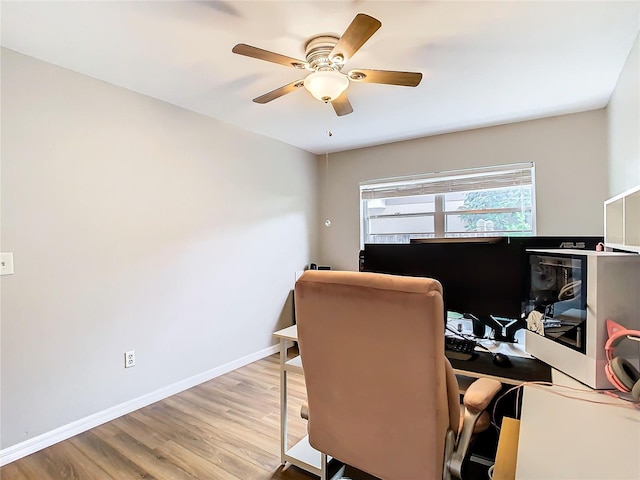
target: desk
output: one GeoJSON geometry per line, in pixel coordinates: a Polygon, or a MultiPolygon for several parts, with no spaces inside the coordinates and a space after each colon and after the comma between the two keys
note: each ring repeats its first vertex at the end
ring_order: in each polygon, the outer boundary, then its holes
{"type": "Polygon", "coordinates": [[[579,479],[640,480],[640,410],[625,408],[626,402],[595,393],[587,387],[554,370],[554,384],[563,384],[576,387],[588,393],[581,394],[557,387],[534,388],[525,385],[520,428],[516,476],[517,480],[568,480],[579,479]],[[573,398],[566,398],[553,394],[553,390],[573,396],[608,403],[603,405],[584,402],[573,398]]]}
{"type": "MultiPolygon", "coordinates": [[[[522,408],[516,475],[517,480],[570,480],[581,479],[640,480],[640,410],[622,409],[623,401],[596,394],[597,400],[606,402],[610,405],[596,405],[561,397],[544,390],[525,386],[522,408]]],[[[534,359],[511,356],[514,368],[503,368],[493,365],[490,353],[478,352],[478,358],[470,361],[450,360],[458,376],[475,378],[490,377],[511,385],[520,385],[523,381],[540,380],[576,387],[588,391],[587,387],[534,359]]],[[[281,458],[283,463],[288,462],[326,479],[328,458],[310,447],[306,437],[287,452],[286,400],[287,375],[292,373],[303,374],[299,357],[287,361],[287,349],[297,338],[297,327],[293,325],[273,334],[281,343],[281,458]]],[[[584,393],[582,397],[593,398],[593,394],[584,393]]]]}
{"type": "Polygon", "coordinates": [[[300,355],[288,360],[288,349],[297,339],[297,326],[294,325],[273,333],[280,341],[280,407],[281,447],[281,461],[283,465],[287,462],[318,476],[323,480],[327,479],[327,465],[332,458],[310,447],[307,435],[289,449],[287,449],[288,438],[287,419],[288,398],[287,387],[288,374],[303,374],[300,355]]]}

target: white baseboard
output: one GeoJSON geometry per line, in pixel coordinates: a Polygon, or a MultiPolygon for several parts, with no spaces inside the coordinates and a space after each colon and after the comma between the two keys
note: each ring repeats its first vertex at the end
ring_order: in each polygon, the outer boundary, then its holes
{"type": "Polygon", "coordinates": [[[279,343],[272,346],[233,361],[202,373],[172,384],[147,394],[78,420],[4,449],[0,450],[0,467],[7,464],[74,436],[95,427],[175,394],[193,387],[248,364],[273,354],[279,352],[279,343]]]}

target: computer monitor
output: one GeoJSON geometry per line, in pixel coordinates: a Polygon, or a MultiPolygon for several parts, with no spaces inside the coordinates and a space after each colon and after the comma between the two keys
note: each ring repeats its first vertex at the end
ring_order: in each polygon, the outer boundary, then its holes
{"type": "Polygon", "coordinates": [[[526,325],[523,315],[528,297],[530,281],[527,249],[538,248],[582,248],[595,250],[597,243],[602,241],[602,237],[568,237],[487,237],[413,240],[411,244],[366,244],[361,254],[360,269],[364,271],[435,278],[443,285],[443,297],[446,311],[457,312],[472,320],[475,335],[482,336],[486,326],[491,327],[495,340],[514,341],[515,332],[526,325]]]}

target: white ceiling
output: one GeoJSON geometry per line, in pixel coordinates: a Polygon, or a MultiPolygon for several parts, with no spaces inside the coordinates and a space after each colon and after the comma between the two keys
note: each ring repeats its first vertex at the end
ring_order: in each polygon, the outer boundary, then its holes
{"type": "Polygon", "coordinates": [[[640,1],[398,1],[127,1],[1,2],[2,46],[279,140],[317,154],[342,150],[441,133],[605,107],[640,28],[640,1]],[[416,88],[372,84],[352,83],[347,92],[355,113],[337,118],[332,107],[315,100],[304,88],[261,106],[250,99],[306,76],[303,71],[231,53],[236,43],[245,43],[288,56],[304,59],[303,43],[317,33],[342,33],[359,11],[380,19],[383,27],[353,56],[344,69],[364,68],[423,72],[423,82],[416,88]]]}

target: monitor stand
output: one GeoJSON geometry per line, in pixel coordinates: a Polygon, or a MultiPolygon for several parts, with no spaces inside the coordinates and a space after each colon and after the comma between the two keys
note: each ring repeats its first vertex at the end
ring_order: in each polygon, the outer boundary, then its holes
{"type": "Polygon", "coordinates": [[[481,315],[465,314],[463,318],[472,319],[473,333],[475,337],[481,338],[485,337],[485,326],[491,328],[494,340],[515,343],[516,341],[515,334],[519,329],[527,327],[525,319],[499,320],[490,315],[481,315]]]}

